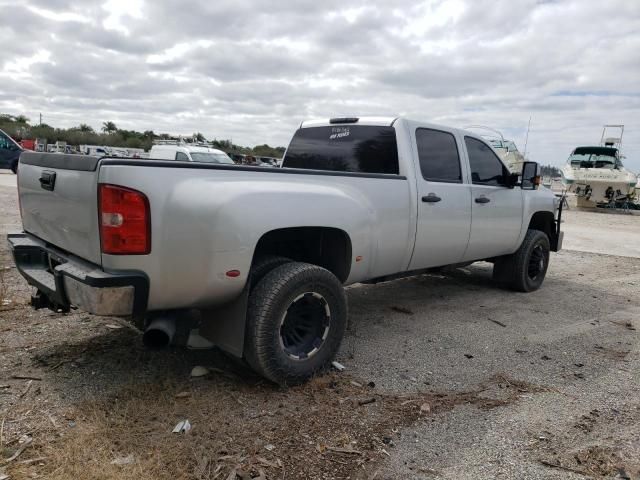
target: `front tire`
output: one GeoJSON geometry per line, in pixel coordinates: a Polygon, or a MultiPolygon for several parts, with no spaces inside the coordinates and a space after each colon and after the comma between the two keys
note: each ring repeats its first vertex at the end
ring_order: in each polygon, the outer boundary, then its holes
{"type": "Polygon", "coordinates": [[[17,174],[18,170],[18,161],[16,161],[16,162],[12,164],[10,168],[13,173],[13,174],[17,174]]]}
{"type": "Polygon", "coordinates": [[[548,268],[550,253],[550,244],[548,236],[542,231],[529,229],[519,249],[513,254],[497,259],[494,265],[493,275],[494,279],[517,291],[524,292],[531,292],[537,290],[542,285],[548,268]]]}
{"type": "Polygon", "coordinates": [[[338,350],[347,325],[347,300],[342,284],[331,272],[319,266],[291,261],[273,269],[259,281],[250,293],[245,340],[245,359],[254,370],[266,378],[281,385],[293,385],[301,383],[328,366],[338,350]]]}

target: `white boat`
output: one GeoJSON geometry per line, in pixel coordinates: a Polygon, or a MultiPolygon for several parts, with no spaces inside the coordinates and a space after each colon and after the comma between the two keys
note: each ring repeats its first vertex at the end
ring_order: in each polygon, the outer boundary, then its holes
{"type": "Polygon", "coordinates": [[[505,139],[501,132],[492,128],[480,125],[472,125],[464,128],[467,130],[477,130],[479,135],[489,142],[501,159],[512,173],[521,173],[522,169],[522,165],[525,160],[524,156],[518,149],[515,143],[511,140],[505,139]]]}
{"type": "Polygon", "coordinates": [[[635,174],[625,169],[622,163],[621,147],[624,125],[604,125],[600,146],[581,146],[574,149],[570,155],[566,165],[561,170],[564,188],[577,196],[577,207],[595,207],[599,204],[610,204],[634,196],[637,179],[635,174]],[[606,135],[610,129],[615,129],[619,131],[619,137],[610,137],[606,135]]]}

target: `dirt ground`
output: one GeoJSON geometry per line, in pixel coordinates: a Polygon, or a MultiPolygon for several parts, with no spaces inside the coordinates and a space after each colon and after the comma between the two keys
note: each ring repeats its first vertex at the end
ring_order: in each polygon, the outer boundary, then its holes
{"type": "MultiPolygon", "coordinates": [[[[640,236],[640,217],[622,217],[571,211],[566,216],[567,232],[580,231],[587,236],[592,225],[612,230],[608,256],[571,249],[554,255],[545,285],[537,293],[521,294],[501,290],[490,282],[490,265],[481,263],[443,275],[428,275],[371,286],[349,287],[350,326],[338,360],[347,367],[344,372],[330,372],[301,387],[284,390],[267,383],[217,352],[176,349],[155,353],[142,348],[140,333],[119,319],[31,310],[27,305],[30,290],[15,270],[3,236],[20,228],[15,186],[0,174],[0,324],[0,479],[72,479],[347,479],[640,478],[640,257],[614,255],[628,247],[616,239],[640,236]],[[171,433],[178,422],[188,418],[192,428],[188,433],[171,433]],[[195,365],[206,366],[211,373],[201,378],[190,378],[195,365]]],[[[567,233],[567,247],[580,248],[581,239],[574,241],[567,233]]]]}

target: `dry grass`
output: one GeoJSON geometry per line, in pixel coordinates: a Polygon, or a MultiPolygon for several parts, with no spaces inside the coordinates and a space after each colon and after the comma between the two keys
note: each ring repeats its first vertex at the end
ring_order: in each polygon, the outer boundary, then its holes
{"type": "Polygon", "coordinates": [[[474,404],[481,408],[492,408],[515,402],[522,393],[541,391],[545,389],[498,376],[474,391],[458,393],[427,393],[401,396],[375,392],[375,388],[355,382],[343,374],[330,374],[314,380],[306,385],[284,391],[262,383],[256,385],[228,377],[218,376],[185,384],[157,384],[131,385],[109,398],[84,402],[54,423],[46,415],[32,416],[35,443],[26,458],[46,457],[45,461],[32,464],[12,464],[8,472],[16,479],[31,478],[32,474],[55,480],[74,478],[107,480],[114,479],[226,479],[249,478],[369,478],[392,447],[401,427],[419,422],[436,412],[450,409],[461,404],[474,404]],[[193,427],[188,434],[175,434],[170,431],[181,419],[189,419],[193,427]],[[488,398],[486,392],[495,388],[504,393],[499,398],[488,398]],[[113,464],[114,459],[133,457],[133,463],[122,465],[113,464]]]}

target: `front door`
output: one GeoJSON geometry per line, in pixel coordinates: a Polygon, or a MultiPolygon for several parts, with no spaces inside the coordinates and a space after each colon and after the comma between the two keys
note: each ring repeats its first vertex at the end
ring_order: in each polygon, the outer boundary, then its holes
{"type": "Polygon", "coordinates": [[[463,259],[467,261],[478,260],[513,253],[517,248],[522,226],[523,203],[522,192],[521,188],[510,188],[506,186],[506,177],[510,173],[490,147],[484,142],[477,138],[465,136],[465,145],[470,165],[472,185],[471,189],[472,203],[472,213],[471,232],[468,249],[463,259]]]}
{"type": "Polygon", "coordinates": [[[431,267],[447,265],[461,262],[468,243],[471,224],[471,198],[470,186],[463,181],[466,175],[462,168],[459,142],[452,133],[428,128],[417,128],[413,133],[419,165],[416,164],[418,201],[418,217],[415,246],[409,269],[414,270],[431,267]]]}

